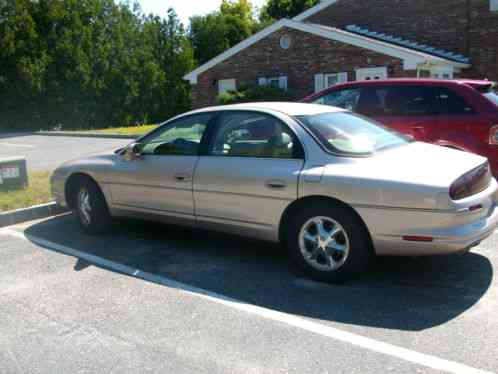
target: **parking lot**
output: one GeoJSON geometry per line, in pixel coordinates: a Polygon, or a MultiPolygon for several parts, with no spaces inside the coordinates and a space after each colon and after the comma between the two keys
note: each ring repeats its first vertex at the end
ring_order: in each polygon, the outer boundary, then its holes
{"type": "Polygon", "coordinates": [[[354,282],[332,286],[309,281],[290,267],[285,252],[275,245],[207,232],[133,221],[118,221],[110,234],[98,238],[81,235],[70,214],[45,220],[0,230],[0,280],[2,332],[0,336],[0,373],[168,372],[173,373],[213,372],[238,373],[401,373],[473,373],[498,372],[497,348],[498,334],[498,284],[492,271],[498,264],[497,233],[467,255],[435,258],[380,258],[364,277],[354,282]]]}
{"type": "Polygon", "coordinates": [[[116,149],[130,143],[132,140],[124,139],[110,139],[79,137],[65,137],[45,136],[29,134],[0,134],[0,158],[5,157],[22,156],[26,157],[29,171],[50,171],[54,169],[63,162],[89,154],[105,151],[109,149],[116,149]]]}

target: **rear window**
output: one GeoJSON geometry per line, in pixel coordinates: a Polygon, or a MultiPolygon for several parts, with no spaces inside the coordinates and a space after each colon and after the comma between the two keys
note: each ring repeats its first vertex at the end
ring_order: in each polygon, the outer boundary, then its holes
{"type": "Polygon", "coordinates": [[[339,113],[328,113],[304,116],[297,116],[297,119],[305,125],[316,137],[321,144],[328,150],[334,153],[339,153],[347,155],[368,155],[384,149],[403,145],[410,142],[407,138],[380,125],[362,116],[345,112],[339,113]]]}

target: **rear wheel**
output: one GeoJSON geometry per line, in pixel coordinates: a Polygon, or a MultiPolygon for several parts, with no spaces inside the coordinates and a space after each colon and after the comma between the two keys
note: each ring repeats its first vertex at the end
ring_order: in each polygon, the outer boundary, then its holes
{"type": "Polygon", "coordinates": [[[338,204],[317,204],[306,207],[293,218],[287,231],[287,244],[293,262],[309,276],[314,279],[332,283],[348,280],[364,271],[370,260],[373,252],[369,235],[364,225],[351,210],[338,204]]]}
{"type": "Polygon", "coordinates": [[[75,202],[74,207],[76,217],[80,226],[85,233],[92,235],[99,234],[107,231],[111,223],[111,218],[107,204],[101,191],[97,184],[89,179],[83,178],[76,189],[75,202]]]}

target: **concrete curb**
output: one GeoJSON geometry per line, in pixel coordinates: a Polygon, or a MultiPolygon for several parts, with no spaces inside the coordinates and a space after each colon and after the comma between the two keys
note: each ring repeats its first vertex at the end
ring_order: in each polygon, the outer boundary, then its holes
{"type": "Polygon", "coordinates": [[[38,205],[26,208],[10,211],[4,213],[0,213],[0,228],[21,223],[33,220],[47,218],[62,213],[67,212],[67,210],[59,207],[55,202],[52,202],[47,204],[38,205]]]}
{"type": "Polygon", "coordinates": [[[83,137],[92,138],[115,139],[136,139],[141,136],[136,135],[132,135],[110,134],[100,134],[94,133],[61,131],[39,131],[33,134],[36,135],[48,136],[67,137],[83,137]]]}

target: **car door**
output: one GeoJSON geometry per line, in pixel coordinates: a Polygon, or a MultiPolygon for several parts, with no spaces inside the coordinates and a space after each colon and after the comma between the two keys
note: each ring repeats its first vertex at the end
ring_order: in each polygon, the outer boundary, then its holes
{"type": "Polygon", "coordinates": [[[431,141],[437,144],[448,146],[477,153],[482,144],[482,140],[474,136],[476,130],[484,129],[484,135],[479,136],[484,139],[488,133],[486,126],[486,121],[483,121],[481,117],[466,98],[458,92],[452,89],[445,87],[434,87],[434,92],[436,103],[436,110],[438,118],[438,123],[431,136],[431,141]]]}
{"type": "Polygon", "coordinates": [[[288,125],[272,115],[255,111],[226,111],[219,118],[211,136],[206,154],[200,157],[194,179],[194,196],[196,217],[199,225],[206,227],[273,240],[277,235],[280,218],[288,205],[297,198],[299,176],[304,164],[304,152],[301,144],[288,125]]]}
{"type": "Polygon", "coordinates": [[[356,112],[373,119],[379,122],[387,127],[409,136],[418,141],[427,141],[430,134],[437,125],[438,120],[434,108],[434,97],[432,87],[419,85],[392,85],[384,86],[372,85],[362,89],[356,108],[356,112]]]}
{"type": "Polygon", "coordinates": [[[164,215],[194,217],[192,190],[193,173],[198,160],[198,153],[209,121],[214,117],[212,113],[187,116],[176,120],[163,126],[140,141],[141,155],[129,161],[123,156],[118,157],[110,179],[110,186],[113,206],[117,208],[163,214],[164,215]]]}

